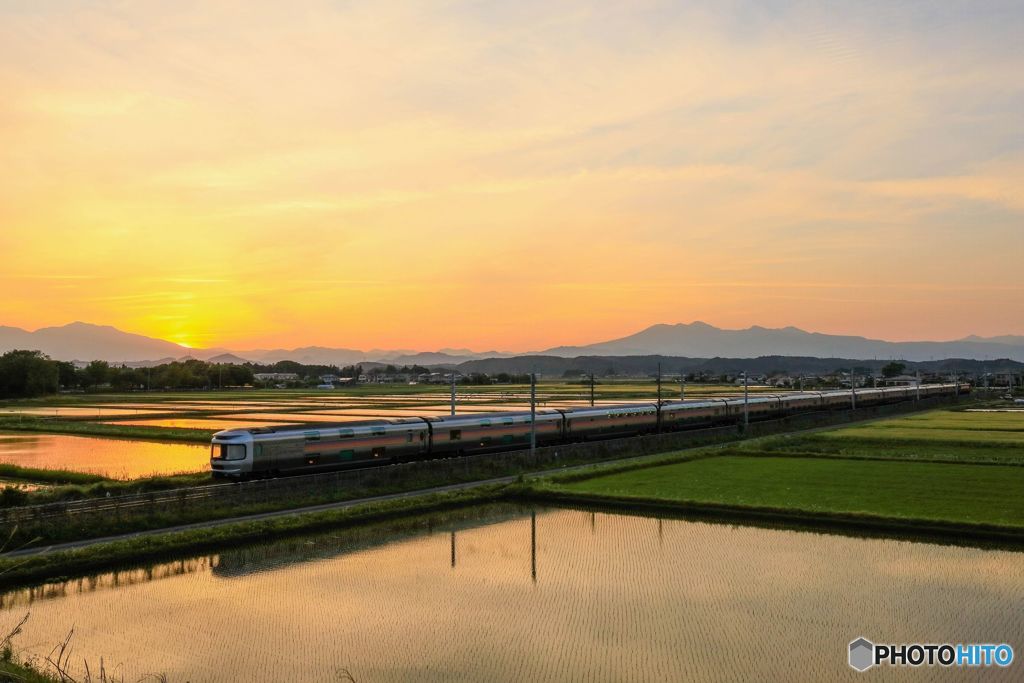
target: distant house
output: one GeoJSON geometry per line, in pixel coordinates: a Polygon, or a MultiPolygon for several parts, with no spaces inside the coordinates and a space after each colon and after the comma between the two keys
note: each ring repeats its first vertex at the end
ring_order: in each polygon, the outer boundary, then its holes
{"type": "Polygon", "coordinates": [[[299,375],[296,373],[254,373],[254,380],[261,382],[294,381],[299,380],[299,375]]]}
{"type": "Polygon", "coordinates": [[[899,376],[883,378],[881,383],[885,386],[916,386],[918,380],[915,375],[897,375],[899,376]]]}

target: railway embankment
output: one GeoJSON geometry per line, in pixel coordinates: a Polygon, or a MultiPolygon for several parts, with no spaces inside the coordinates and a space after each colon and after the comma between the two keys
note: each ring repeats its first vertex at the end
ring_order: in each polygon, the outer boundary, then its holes
{"type": "Polygon", "coordinates": [[[537,449],[483,454],[413,462],[390,466],[220,484],[194,475],[175,478],[143,479],[124,484],[102,483],[66,490],[54,489],[22,497],[30,504],[0,507],[0,526],[11,530],[10,542],[15,545],[43,545],[136,532],[217,519],[401,493],[410,493],[435,487],[514,476],[732,442],[755,437],[811,429],[905,413],[946,404],[950,400],[934,398],[911,404],[898,404],[800,415],[750,424],[744,429],[735,425],[545,447],[537,449]]]}
{"type": "MultiPolygon", "coordinates": [[[[346,519],[365,520],[381,514],[399,514],[428,505],[468,504],[524,495],[550,501],[568,495],[532,487],[519,477],[540,472],[550,475],[574,467],[573,474],[611,462],[618,467],[653,467],[668,461],[703,459],[721,453],[721,446],[731,447],[746,439],[826,427],[912,412],[949,402],[933,399],[916,404],[885,406],[793,417],[753,424],[743,431],[733,426],[544,448],[536,450],[469,456],[315,475],[187,487],[0,510],[0,524],[9,531],[4,553],[0,554],[0,571],[7,570],[10,580],[77,572],[132,560],[146,561],[158,555],[226,543],[233,539],[239,543],[270,534],[295,533],[346,519]],[[424,498],[423,490],[460,486],[459,491],[437,491],[424,498]]],[[[642,507],[651,501],[630,500],[627,504],[642,507]]]]}

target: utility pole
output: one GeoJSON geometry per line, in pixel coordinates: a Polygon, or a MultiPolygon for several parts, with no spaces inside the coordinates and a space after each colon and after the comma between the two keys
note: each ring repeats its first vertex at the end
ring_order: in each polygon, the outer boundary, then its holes
{"type": "Polygon", "coordinates": [[[920,370],[917,370],[916,375],[916,394],[915,401],[920,401],[920,387],[921,385],[920,370]]]}
{"type": "Polygon", "coordinates": [[[804,391],[804,379],[802,375],[800,375],[799,378],[799,391],[802,392],[804,391]]]}
{"type": "Polygon", "coordinates": [[[535,455],[536,445],[536,375],[535,371],[531,371],[530,412],[531,429],[530,438],[530,446],[531,456],[535,455]]]}
{"type": "Polygon", "coordinates": [[[657,366],[657,374],[656,378],[657,390],[657,403],[659,410],[662,402],[661,383],[661,363],[659,362],[657,366]]]}
{"type": "Polygon", "coordinates": [[[686,381],[685,374],[681,370],[680,377],[680,400],[685,402],[685,389],[686,381]]]}
{"type": "Polygon", "coordinates": [[[744,370],[744,432],[749,425],[749,381],[748,372],[744,370]]]}
{"type": "Polygon", "coordinates": [[[593,371],[590,374],[590,407],[594,407],[595,403],[595,387],[594,383],[595,381],[593,371]]]}
{"type": "Polygon", "coordinates": [[[657,366],[657,411],[656,415],[657,419],[657,429],[660,433],[661,421],[662,393],[661,388],[661,363],[659,362],[657,366]]]}
{"type": "Polygon", "coordinates": [[[855,391],[856,377],[851,369],[850,375],[851,389],[851,409],[854,410],[856,409],[856,395],[855,391]]]}
{"type": "Polygon", "coordinates": [[[450,416],[456,416],[456,389],[455,372],[452,368],[450,378],[450,416]]]}

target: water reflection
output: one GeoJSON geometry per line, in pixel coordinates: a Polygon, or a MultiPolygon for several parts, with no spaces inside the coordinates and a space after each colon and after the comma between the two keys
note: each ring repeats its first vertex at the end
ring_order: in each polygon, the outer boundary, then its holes
{"type": "Polygon", "coordinates": [[[201,471],[209,467],[209,446],[193,444],[148,442],[135,440],[21,432],[6,433],[0,432],[0,462],[31,468],[62,469],[92,473],[115,478],[131,479],[154,474],[167,474],[201,471]]]}
{"type": "MultiPolygon", "coordinates": [[[[4,594],[0,625],[32,611],[20,644],[43,654],[74,625],[76,652],[119,662],[128,680],[153,671],[165,671],[171,681],[330,680],[343,667],[359,681],[446,680],[616,681],[673,680],[859,680],[845,664],[845,644],[858,635],[890,640],[1009,641],[1020,649],[1024,623],[1024,563],[1017,553],[573,510],[530,510],[500,505],[268,543],[129,572],[4,594]]],[[[969,680],[976,671],[889,671],[893,678],[969,680]]],[[[986,671],[986,678],[1011,681],[1018,671],[986,671]]]]}

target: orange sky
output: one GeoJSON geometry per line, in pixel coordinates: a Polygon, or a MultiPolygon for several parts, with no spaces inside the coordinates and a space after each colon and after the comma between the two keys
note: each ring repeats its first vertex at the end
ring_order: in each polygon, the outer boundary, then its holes
{"type": "Polygon", "coordinates": [[[703,320],[724,327],[786,326],[899,340],[1024,332],[1024,54],[1018,48],[1024,17],[1019,3],[813,6],[796,3],[666,3],[520,2],[180,2],[156,6],[38,1],[0,4],[0,294],[0,323],[31,329],[81,319],[197,346],[333,346],[525,350],[614,338],[656,322],[703,320]]]}

